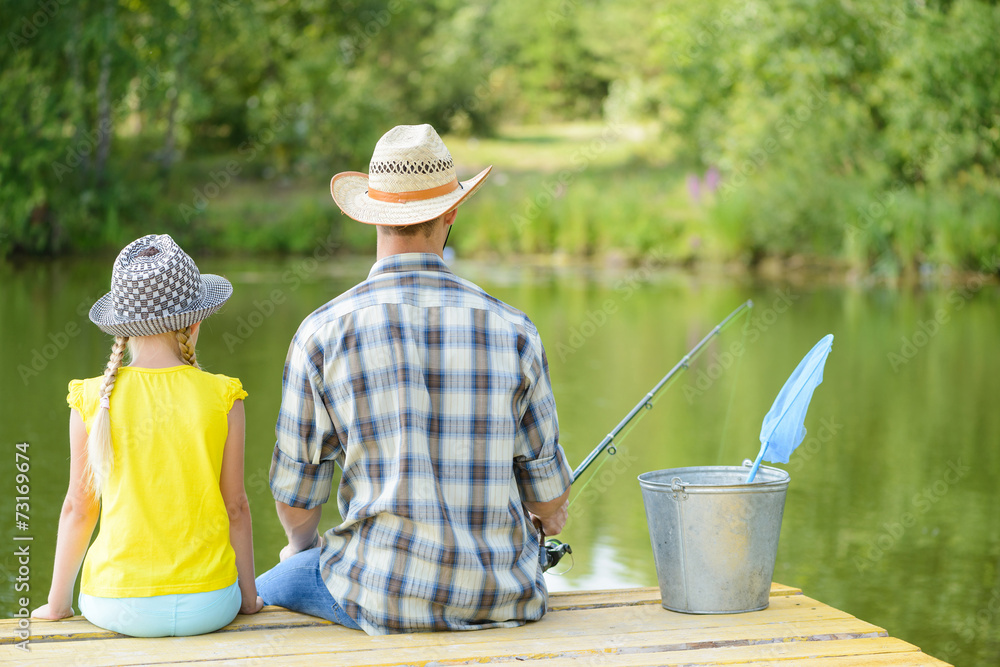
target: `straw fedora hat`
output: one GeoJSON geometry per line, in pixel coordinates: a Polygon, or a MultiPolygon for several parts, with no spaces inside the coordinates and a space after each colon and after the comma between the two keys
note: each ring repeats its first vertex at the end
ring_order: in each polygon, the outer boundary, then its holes
{"type": "Polygon", "coordinates": [[[91,309],[89,317],[102,331],[118,336],[148,336],[180,330],[204,319],[219,309],[232,294],[232,285],[222,276],[200,273],[194,262],[173,240],[168,234],[145,236],[131,243],[120,252],[114,264],[110,292],[97,301],[91,309]]]}
{"type": "Polygon", "coordinates": [[[357,172],[338,173],[331,181],[331,195],[343,213],[355,220],[369,224],[391,226],[405,226],[432,220],[456,208],[478,189],[493,167],[488,167],[471,179],[459,182],[450,152],[432,126],[425,124],[394,127],[377,142],[371,160],[368,174],[357,172]]]}

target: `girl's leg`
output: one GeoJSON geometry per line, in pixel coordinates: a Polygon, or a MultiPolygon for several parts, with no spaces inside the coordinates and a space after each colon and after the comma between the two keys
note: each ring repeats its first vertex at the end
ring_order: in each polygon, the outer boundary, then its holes
{"type": "Polygon", "coordinates": [[[155,596],[138,598],[112,598],[94,597],[81,593],[79,600],[82,614],[93,624],[108,630],[135,637],[187,636],[212,632],[229,624],[236,616],[242,603],[238,583],[219,590],[199,593],[155,596]]]}
{"type": "Polygon", "coordinates": [[[326,619],[352,629],[360,629],[357,623],[347,615],[331,594],[322,578],[319,565],[320,547],[295,554],[257,578],[256,582],[258,593],[266,605],[276,605],[291,610],[326,619]]]}

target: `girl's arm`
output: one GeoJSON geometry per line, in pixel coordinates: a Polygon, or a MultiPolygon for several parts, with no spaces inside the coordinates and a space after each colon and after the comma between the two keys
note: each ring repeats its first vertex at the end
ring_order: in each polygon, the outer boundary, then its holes
{"type": "Polygon", "coordinates": [[[228,435],[224,451],[220,484],[222,496],[228,510],[230,529],[230,540],[234,550],[242,599],[241,614],[254,614],[262,608],[263,602],[257,594],[255,579],[251,516],[244,485],[244,460],[245,416],[243,400],[236,400],[228,415],[228,435]]]}
{"type": "Polygon", "coordinates": [[[32,612],[32,617],[41,619],[54,620],[73,616],[72,599],[75,582],[99,516],[100,505],[84,478],[87,460],[87,433],[82,416],[73,408],[70,419],[71,462],[69,487],[63,505],[59,521],[52,581],[47,603],[32,612]]]}

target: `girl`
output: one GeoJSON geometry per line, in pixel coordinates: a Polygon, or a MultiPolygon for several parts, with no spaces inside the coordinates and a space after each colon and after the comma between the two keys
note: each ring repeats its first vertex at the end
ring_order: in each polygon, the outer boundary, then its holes
{"type": "Polygon", "coordinates": [[[145,637],[191,635],[212,632],[230,623],[238,613],[253,614],[263,606],[255,585],[250,511],[244,488],[244,391],[239,380],[201,371],[194,352],[201,321],[222,306],[232,293],[231,283],[216,275],[201,275],[193,261],[166,235],[148,235],[128,245],[115,260],[110,291],[90,310],[90,320],[116,338],[103,376],[69,383],[71,464],[69,489],[60,516],[52,582],[47,604],[33,611],[32,617],[53,620],[73,616],[72,592],[82,561],[83,571],[79,601],[82,614],[95,625],[128,635],[145,637]],[[100,513],[101,530],[88,552],[88,545],[100,513]],[[132,360],[123,366],[126,349],[132,360]]]}

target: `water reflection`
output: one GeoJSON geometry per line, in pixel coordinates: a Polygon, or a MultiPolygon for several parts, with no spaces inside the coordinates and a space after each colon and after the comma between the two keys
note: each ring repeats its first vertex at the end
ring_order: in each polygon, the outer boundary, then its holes
{"type": "MultiPolygon", "coordinates": [[[[836,336],[823,383],[816,391],[807,421],[810,436],[788,466],[791,476],[775,579],[880,626],[938,656],[964,665],[1000,662],[1000,627],[995,616],[1000,596],[1000,492],[994,478],[1000,471],[1000,356],[996,351],[1000,294],[994,285],[966,294],[947,287],[930,293],[826,286],[754,284],[740,279],[703,279],[645,268],[611,271],[458,263],[455,270],[532,316],[546,344],[559,411],[562,441],[575,466],[690,347],[744,299],[757,303],[746,328],[730,327],[663,396],[611,459],[580,481],[565,539],[574,546],[574,568],[550,581],[552,589],[606,588],[657,583],[636,475],[649,469],[737,463],[756,454],[761,419],[798,359],[827,332],[836,336]]],[[[54,535],[68,470],[66,382],[100,373],[111,342],[86,320],[86,310],[107,288],[111,258],[0,267],[0,367],[4,373],[0,406],[0,440],[8,453],[0,463],[6,485],[13,479],[13,442],[31,443],[32,607],[44,601],[50,574],[54,535]]],[[[210,259],[199,261],[202,271],[228,275],[236,289],[230,304],[206,322],[199,343],[199,359],[210,370],[240,377],[247,389],[247,488],[251,496],[258,570],[271,567],[284,540],[266,484],[284,353],[297,325],[306,314],[368,275],[369,258],[315,264],[302,260],[210,259]]],[[[11,584],[0,591],[0,612],[13,614],[15,593],[11,584]]],[[[7,580],[17,571],[10,547],[0,559],[7,580]]],[[[9,548],[15,529],[8,519],[1,532],[9,548]]],[[[326,506],[325,525],[337,521],[335,505],[326,506]]]]}

